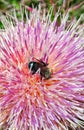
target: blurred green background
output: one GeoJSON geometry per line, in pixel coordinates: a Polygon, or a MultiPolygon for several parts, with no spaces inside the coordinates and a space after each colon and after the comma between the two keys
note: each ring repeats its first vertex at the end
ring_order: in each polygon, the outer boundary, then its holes
{"type": "MultiPolygon", "coordinates": [[[[38,7],[39,4],[41,4],[42,8],[46,8],[46,12],[47,11],[53,6],[54,7],[53,10],[51,20],[53,20],[55,14],[58,10],[60,7],[60,11],[63,13],[66,13],[69,9],[70,11],[70,19],[74,19],[72,18],[75,17],[78,19],[82,13],[83,15],[84,13],[84,0],[0,0],[0,13],[4,13],[5,14],[10,12],[10,10],[13,10],[11,9],[16,8],[18,11],[20,7],[20,5],[26,6],[25,5],[30,7],[34,6],[32,7],[38,7]]],[[[0,23],[0,29],[2,26],[1,21],[0,23]]]]}

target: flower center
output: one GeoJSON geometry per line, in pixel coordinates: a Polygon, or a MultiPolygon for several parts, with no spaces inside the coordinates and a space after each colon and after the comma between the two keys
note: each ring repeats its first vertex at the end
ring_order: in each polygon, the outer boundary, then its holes
{"type": "Polygon", "coordinates": [[[33,74],[35,75],[29,74],[28,79],[28,83],[32,86],[36,85],[41,83],[41,78],[39,74],[33,74]]]}

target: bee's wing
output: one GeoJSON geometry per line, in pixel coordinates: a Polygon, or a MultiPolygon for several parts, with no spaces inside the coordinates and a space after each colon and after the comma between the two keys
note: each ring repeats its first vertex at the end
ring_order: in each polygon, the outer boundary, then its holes
{"type": "Polygon", "coordinates": [[[41,64],[44,66],[47,66],[48,64],[43,62],[40,58],[40,60],[34,57],[34,59],[35,59],[41,64]]]}

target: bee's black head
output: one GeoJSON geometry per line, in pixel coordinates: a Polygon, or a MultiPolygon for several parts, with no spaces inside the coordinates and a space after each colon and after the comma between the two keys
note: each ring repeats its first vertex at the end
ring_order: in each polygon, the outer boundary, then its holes
{"type": "Polygon", "coordinates": [[[34,66],[34,62],[32,60],[30,63],[29,61],[28,68],[32,70],[33,66],[34,66]]]}
{"type": "Polygon", "coordinates": [[[33,61],[31,61],[30,63],[29,61],[28,67],[31,71],[32,74],[35,74],[39,67],[37,62],[33,61]]]}

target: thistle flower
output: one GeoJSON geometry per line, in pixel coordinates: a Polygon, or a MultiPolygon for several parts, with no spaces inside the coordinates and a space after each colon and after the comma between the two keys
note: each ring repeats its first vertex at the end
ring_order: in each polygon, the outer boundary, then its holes
{"type": "Polygon", "coordinates": [[[70,126],[74,130],[79,126],[84,127],[84,50],[82,46],[84,42],[83,32],[84,30],[80,27],[79,23],[80,19],[78,21],[74,20],[68,24],[68,14],[62,16],[59,27],[57,24],[57,20],[60,15],[59,13],[56,13],[55,17],[52,23],[50,20],[50,14],[41,13],[40,7],[38,10],[34,9],[30,14],[30,16],[28,19],[27,11],[25,12],[26,16],[26,21],[20,20],[15,16],[15,23],[3,16],[0,17],[4,26],[4,31],[0,33],[0,125],[6,127],[3,129],[14,130],[31,130],[29,129],[36,130],[68,130],[70,126]],[[49,79],[45,79],[45,77],[41,77],[40,73],[41,69],[34,74],[31,73],[31,69],[28,68],[29,62],[34,61],[36,57],[39,61],[41,59],[44,63],[48,64],[49,71],[51,72],[51,76],[49,79]]]}

